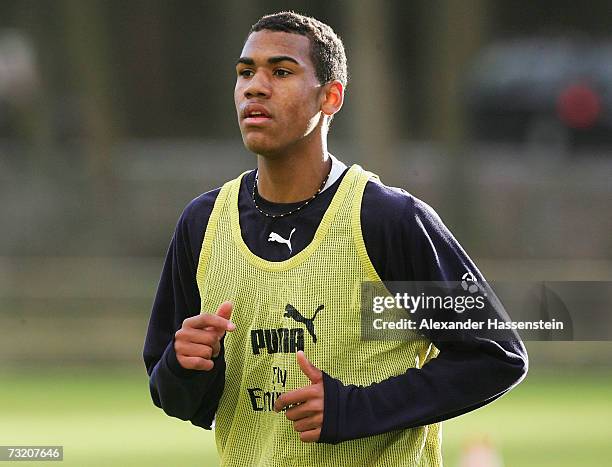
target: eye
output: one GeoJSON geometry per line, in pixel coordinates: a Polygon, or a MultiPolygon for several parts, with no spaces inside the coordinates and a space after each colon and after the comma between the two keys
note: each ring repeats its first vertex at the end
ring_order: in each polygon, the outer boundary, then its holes
{"type": "Polygon", "coordinates": [[[290,76],[288,75],[292,74],[289,70],[283,69],[277,69],[273,71],[276,76],[283,77],[290,76]]]}
{"type": "Polygon", "coordinates": [[[250,69],[243,69],[238,72],[238,74],[242,77],[248,78],[253,76],[253,71],[250,69]]]}

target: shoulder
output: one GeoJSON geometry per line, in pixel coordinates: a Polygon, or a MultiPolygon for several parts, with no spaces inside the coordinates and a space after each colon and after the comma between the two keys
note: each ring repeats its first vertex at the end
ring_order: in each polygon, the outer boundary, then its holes
{"type": "Polygon", "coordinates": [[[393,209],[402,208],[411,203],[413,196],[404,189],[385,185],[384,183],[377,178],[371,178],[366,185],[364,193],[364,198],[366,197],[378,202],[382,203],[384,208],[393,209]]]}
{"type": "Polygon", "coordinates": [[[440,217],[430,205],[403,189],[385,185],[377,179],[371,179],[367,184],[364,192],[361,209],[361,216],[362,232],[367,243],[380,242],[397,244],[397,242],[412,242],[421,237],[436,237],[446,241],[452,241],[452,235],[440,217]]]}
{"type": "MultiPolygon", "coordinates": [[[[191,227],[195,225],[199,226],[206,225],[211,214],[218,196],[223,186],[221,186],[201,194],[189,202],[184,209],[179,219],[179,223],[186,226],[191,227]]],[[[247,186],[249,180],[254,180],[255,169],[240,175],[227,183],[231,183],[241,178],[241,187],[247,186]]]]}
{"type": "Polygon", "coordinates": [[[221,188],[217,188],[200,195],[189,202],[184,209],[179,219],[179,223],[183,228],[187,227],[188,228],[197,225],[206,225],[211,214],[216,200],[221,188]]]}
{"type": "Polygon", "coordinates": [[[220,190],[220,187],[200,195],[189,202],[182,212],[178,221],[174,235],[174,240],[177,246],[190,252],[195,265],[199,256],[201,246],[211,213],[220,190]]]}
{"type": "Polygon", "coordinates": [[[371,180],[366,186],[363,199],[361,216],[362,234],[368,253],[373,264],[382,280],[434,280],[442,280],[459,277],[467,270],[473,271],[478,274],[477,270],[463,249],[432,207],[420,199],[401,189],[386,186],[376,180],[371,180]]]}
{"type": "Polygon", "coordinates": [[[365,188],[362,203],[362,222],[366,224],[399,228],[417,226],[421,223],[441,223],[440,218],[433,208],[425,202],[403,189],[386,185],[377,179],[370,179],[365,188]]]}

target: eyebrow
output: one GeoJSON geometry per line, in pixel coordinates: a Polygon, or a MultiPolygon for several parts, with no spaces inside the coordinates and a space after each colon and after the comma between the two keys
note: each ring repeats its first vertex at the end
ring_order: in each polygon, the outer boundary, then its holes
{"type": "MultiPolygon", "coordinates": [[[[274,56],[267,59],[268,64],[274,64],[279,63],[284,61],[288,61],[300,66],[300,64],[297,60],[290,56],[274,56]]],[[[237,62],[237,65],[241,63],[243,64],[252,66],[255,65],[255,61],[249,57],[240,57],[237,62]]]]}

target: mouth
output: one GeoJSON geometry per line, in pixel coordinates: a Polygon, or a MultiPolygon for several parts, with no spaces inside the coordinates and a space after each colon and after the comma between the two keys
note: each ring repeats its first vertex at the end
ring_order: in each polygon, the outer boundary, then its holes
{"type": "Polygon", "coordinates": [[[248,104],[244,109],[242,113],[243,121],[245,125],[260,125],[265,124],[271,121],[271,116],[267,109],[263,106],[258,104],[248,104]]]}
{"type": "Polygon", "coordinates": [[[253,117],[247,117],[243,119],[244,124],[247,125],[259,125],[264,124],[270,121],[272,119],[268,117],[255,116],[251,116],[253,117]]]}

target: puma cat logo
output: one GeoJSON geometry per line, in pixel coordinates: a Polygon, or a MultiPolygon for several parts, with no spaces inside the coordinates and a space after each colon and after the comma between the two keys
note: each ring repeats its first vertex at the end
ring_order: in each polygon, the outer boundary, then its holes
{"type": "Polygon", "coordinates": [[[289,304],[287,304],[285,310],[284,316],[289,317],[296,321],[304,324],[307,330],[313,339],[313,343],[317,343],[317,338],[314,329],[314,321],[319,311],[323,310],[325,305],[320,305],[316,310],[311,318],[307,318],[302,315],[296,308],[289,304]]]}
{"type": "Polygon", "coordinates": [[[287,245],[291,254],[292,253],[291,238],[296,229],[297,228],[293,228],[290,234],[288,239],[285,239],[278,234],[274,232],[270,233],[268,240],[270,242],[276,242],[287,245]]]}

